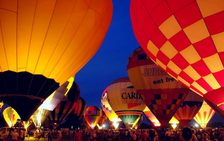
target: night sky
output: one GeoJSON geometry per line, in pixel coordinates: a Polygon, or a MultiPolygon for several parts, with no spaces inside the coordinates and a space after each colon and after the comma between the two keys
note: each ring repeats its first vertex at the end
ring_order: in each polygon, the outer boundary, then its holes
{"type": "Polygon", "coordinates": [[[110,27],[104,40],[100,48],[93,58],[88,62],[76,76],[76,82],[79,84],[81,92],[81,96],[87,101],[87,105],[93,105],[100,106],[100,101],[101,95],[104,89],[114,80],[121,77],[128,76],[126,67],[128,62],[129,57],[135,49],[139,47],[138,43],[134,36],[131,25],[131,22],[129,14],[129,8],[130,0],[114,0],[113,3],[114,7],[113,8],[113,15],[110,27]]]}
{"type": "MultiPolygon", "coordinates": [[[[77,73],[75,77],[75,81],[79,84],[81,92],[81,96],[86,100],[87,106],[95,105],[99,107],[101,106],[100,101],[102,93],[107,86],[114,80],[121,77],[128,76],[127,71],[127,65],[129,57],[135,49],[139,47],[138,43],[134,36],[131,25],[130,14],[129,10],[130,2],[129,0],[113,0],[113,15],[112,19],[111,24],[104,40],[100,48],[93,58],[77,73]]],[[[212,119],[212,121],[224,121],[218,114],[214,114],[216,115],[212,119]]]]}

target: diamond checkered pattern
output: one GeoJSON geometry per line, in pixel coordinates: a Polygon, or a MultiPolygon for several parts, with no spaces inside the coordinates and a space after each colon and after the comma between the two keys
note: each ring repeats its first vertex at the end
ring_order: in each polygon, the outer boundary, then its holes
{"type": "Polygon", "coordinates": [[[211,93],[209,92],[220,89],[224,86],[224,71],[223,67],[224,55],[224,0],[147,0],[131,0],[131,16],[134,32],[139,42],[151,59],[172,76],[187,86],[192,90],[210,100],[216,105],[221,107],[224,101],[224,98],[220,96],[221,92],[211,93]]]}
{"type": "Polygon", "coordinates": [[[185,96],[183,96],[185,95],[180,93],[176,93],[171,95],[173,96],[171,97],[167,94],[168,95],[160,94],[152,94],[148,95],[147,100],[148,106],[153,113],[159,121],[160,121],[162,125],[166,125],[172,117],[176,111],[178,107],[183,100],[185,96]]]}

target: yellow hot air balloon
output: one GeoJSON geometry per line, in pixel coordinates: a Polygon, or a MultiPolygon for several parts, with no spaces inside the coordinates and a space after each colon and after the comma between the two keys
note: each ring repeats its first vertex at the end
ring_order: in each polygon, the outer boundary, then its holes
{"type": "Polygon", "coordinates": [[[103,93],[101,99],[101,101],[102,109],[108,118],[112,123],[112,124],[116,129],[119,125],[119,123],[121,120],[118,116],[114,111],[110,105],[110,102],[109,104],[108,99],[107,88],[106,88],[103,93]]]}
{"type": "Polygon", "coordinates": [[[32,120],[32,121],[36,127],[40,127],[42,124],[46,119],[50,112],[49,111],[44,109],[40,109],[38,108],[32,115],[28,121],[24,122],[26,127],[27,126],[29,125],[29,121],[32,120]]]}
{"type": "Polygon", "coordinates": [[[143,100],[144,99],[142,95],[138,94],[132,84],[128,78],[121,78],[116,80],[109,85],[106,90],[108,96],[108,100],[112,108],[122,121],[123,121],[127,128],[131,128],[138,119],[142,113],[145,107],[143,100]]]}
{"type": "Polygon", "coordinates": [[[215,112],[208,104],[204,101],[200,109],[196,115],[195,114],[194,120],[203,128],[205,128],[210,120],[213,116],[215,112]]]}
{"type": "Polygon", "coordinates": [[[169,122],[169,123],[172,127],[173,129],[177,129],[176,128],[179,123],[179,121],[173,116],[169,122]]]}
{"type": "Polygon", "coordinates": [[[7,107],[3,112],[3,116],[5,120],[9,127],[11,127],[15,125],[18,119],[20,119],[20,117],[18,113],[15,111],[17,110],[15,110],[11,107],[7,107]]]}
{"type": "Polygon", "coordinates": [[[15,1],[1,1],[0,6],[0,57],[0,84],[5,84],[0,86],[0,95],[6,104],[7,103],[16,109],[20,114],[22,119],[28,120],[30,116],[46,97],[47,97],[58,87],[66,81],[70,77],[75,75],[90,59],[96,52],[100,46],[108,29],[112,16],[112,0],[17,0],[15,1]],[[26,102],[26,106],[22,105],[26,102]]]}

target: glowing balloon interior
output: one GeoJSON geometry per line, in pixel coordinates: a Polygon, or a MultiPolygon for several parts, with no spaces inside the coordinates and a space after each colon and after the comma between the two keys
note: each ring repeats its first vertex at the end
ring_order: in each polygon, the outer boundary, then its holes
{"type": "Polygon", "coordinates": [[[178,127],[179,121],[173,116],[169,122],[169,123],[173,129],[176,129],[177,125],[178,127]]]}
{"type": "Polygon", "coordinates": [[[206,127],[208,123],[215,113],[215,111],[204,101],[200,109],[196,115],[195,115],[194,119],[201,127],[202,128],[206,128],[206,127]]]}
{"type": "Polygon", "coordinates": [[[3,116],[5,120],[9,127],[11,127],[15,125],[18,119],[20,119],[20,117],[18,113],[11,107],[7,107],[3,112],[3,116]]]}

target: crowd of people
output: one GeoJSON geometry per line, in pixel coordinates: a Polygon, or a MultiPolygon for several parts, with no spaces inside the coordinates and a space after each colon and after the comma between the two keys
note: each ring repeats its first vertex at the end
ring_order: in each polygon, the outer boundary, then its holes
{"type": "Polygon", "coordinates": [[[224,141],[224,130],[222,129],[215,129],[197,130],[186,127],[182,129],[178,130],[153,129],[133,130],[118,130],[120,131],[112,130],[92,130],[76,131],[76,133],[81,134],[82,134],[82,138],[75,138],[75,141],[126,141],[224,141]]]}
{"type": "Polygon", "coordinates": [[[23,128],[15,129],[17,128],[3,128],[0,132],[0,141],[24,141],[25,139],[26,134],[26,130],[23,128]]]}
{"type": "MultiPolygon", "coordinates": [[[[38,129],[31,135],[36,141],[41,140],[54,141],[61,141],[65,140],[78,141],[224,141],[224,129],[221,128],[217,129],[193,129],[186,127],[186,128],[174,130],[161,128],[162,129],[147,129],[129,130],[125,129],[119,130],[100,130],[84,129],[68,130],[70,129],[56,130],[57,129],[52,130],[48,129],[48,130],[38,129]]],[[[24,129],[9,128],[9,130],[4,130],[0,131],[0,141],[20,141],[29,140],[29,133],[26,133],[24,129]]]]}

